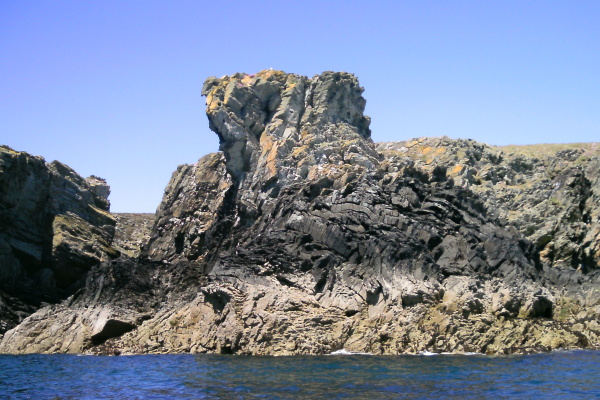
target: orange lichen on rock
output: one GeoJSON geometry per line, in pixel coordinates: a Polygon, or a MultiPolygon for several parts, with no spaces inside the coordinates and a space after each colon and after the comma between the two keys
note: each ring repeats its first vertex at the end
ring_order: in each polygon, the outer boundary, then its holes
{"type": "Polygon", "coordinates": [[[452,175],[457,175],[461,173],[464,168],[465,167],[457,163],[452,169],[450,173],[452,175]]]}
{"type": "Polygon", "coordinates": [[[298,157],[303,158],[305,155],[308,149],[308,146],[298,146],[300,147],[296,147],[291,153],[292,157],[298,157]]]}
{"type": "Polygon", "coordinates": [[[278,170],[277,166],[278,152],[279,146],[277,141],[273,140],[271,136],[267,134],[262,135],[260,140],[262,155],[266,156],[265,165],[265,169],[268,175],[267,179],[272,177],[277,176],[278,170]]]}
{"type": "Polygon", "coordinates": [[[213,99],[213,91],[206,96],[206,101],[207,107],[209,111],[213,111],[217,109],[219,107],[220,103],[220,102],[213,99]]]}

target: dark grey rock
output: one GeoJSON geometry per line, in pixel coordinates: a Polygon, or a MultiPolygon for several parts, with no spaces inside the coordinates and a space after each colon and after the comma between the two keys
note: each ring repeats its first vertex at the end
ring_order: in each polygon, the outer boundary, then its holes
{"type": "Polygon", "coordinates": [[[82,178],[67,166],[57,161],[46,163],[43,158],[12,150],[6,146],[0,146],[0,292],[4,292],[0,312],[0,333],[12,327],[45,302],[57,302],[67,297],[84,284],[86,274],[91,267],[118,254],[111,246],[115,222],[108,211],[109,204],[108,200],[109,188],[105,181],[96,177],[82,178]]]}

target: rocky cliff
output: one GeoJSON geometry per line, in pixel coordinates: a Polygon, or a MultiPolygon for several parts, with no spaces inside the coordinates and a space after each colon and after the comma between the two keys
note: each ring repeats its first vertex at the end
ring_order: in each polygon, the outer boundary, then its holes
{"type": "Polygon", "coordinates": [[[0,147],[0,334],[13,327],[42,304],[56,302],[65,298],[81,287],[90,268],[119,254],[111,247],[115,221],[109,212],[109,188],[105,181],[94,176],[84,179],[67,166],[57,161],[47,163],[43,158],[16,151],[6,146],[0,147]]]}
{"type": "Polygon", "coordinates": [[[536,244],[546,265],[577,269],[586,272],[600,268],[600,147],[597,143],[557,145],[541,145],[494,147],[468,140],[454,140],[447,138],[421,138],[409,141],[377,144],[377,148],[388,158],[407,157],[414,161],[415,165],[431,177],[441,170],[458,185],[468,188],[484,201],[487,209],[492,211],[502,224],[515,226],[524,237],[536,244]]]}
{"type": "Polygon", "coordinates": [[[0,352],[62,352],[123,353],[206,352],[246,354],[320,354],[342,349],[380,354],[412,353],[422,351],[505,353],[575,347],[600,347],[598,243],[598,158],[594,149],[581,147],[573,155],[557,152],[543,158],[510,153],[471,141],[428,139],[375,145],[371,140],[362,87],[352,74],[327,72],[310,78],[269,70],[253,75],[240,74],[207,80],[203,89],[211,129],[220,137],[221,152],[203,157],[197,164],[180,166],[172,177],[141,255],[98,264],[88,273],[85,288],[63,303],[42,308],[5,335],[0,345],[0,352]]]}
{"type": "Polygon", "coordinates": [[[116,220],[115,233],[113,240],[112,246],[122,254],[134,258],[140,255],[142,248],[148,240],[155,217],[155,214],[145,213],[112,213],[116,220]]]}

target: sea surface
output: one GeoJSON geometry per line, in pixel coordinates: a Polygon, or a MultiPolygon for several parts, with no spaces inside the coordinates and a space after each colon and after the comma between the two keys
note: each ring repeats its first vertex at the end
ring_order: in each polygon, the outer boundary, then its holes
{"type": "Polygon", "coordinates": [[[371,399],[600,399],[600,351],[559,351],[550,353],[520,356],[450,355],[382,356],[341,354],[325,356],[259,357],[223,355],[157,355],[108,357],[67,355],[0,355],[0,399],[371,399]]]}

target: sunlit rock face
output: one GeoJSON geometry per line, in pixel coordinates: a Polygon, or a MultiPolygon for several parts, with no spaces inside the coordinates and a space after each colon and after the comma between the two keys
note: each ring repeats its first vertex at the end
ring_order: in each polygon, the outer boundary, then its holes
{"type": "MultiPolygon", "coordinates": [[[[398,144],[375,145],[370,139],[369,118],[363,115],[365,100],[356,76],[342,72],[326,72],[312,78],[268,70],[252,75],[242,74],[208,79],[203,86],[210,126],[220,139],[220,153],[206,155],[195,164],[180,166],[169,181],[149,238],[139,258],[101,264],[89,273],[85,291],[76,299],[39,311],[5,336],[0,351],[19,352],[82,351],[101,353],[211,352],[245,354],[322,354],[341,349],[382,354],[413,353],[423,351],[503,353],[545,350],[562,347],[598,347],[598,275],[595,267],[577,269],[549,262],[540,243],[509,218],[520,203],[505,202],[499,186],[484,192],[474,188],[485,167],[490,166],[489,177],[501,175],[502,152],[476,143],[441,139],[425,150],[424,139],[398,144]],[[50,324],[72,339],[58,347],[47,336],[50,324]]],[[[598,248],[598,237],[591,239],[586,249],[598,248]]]]}

